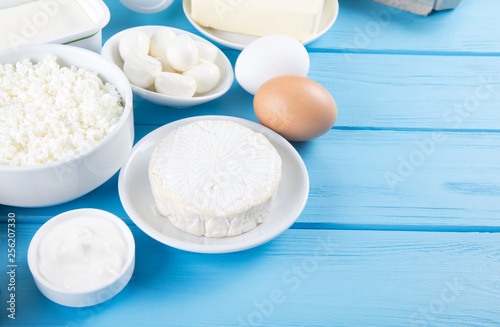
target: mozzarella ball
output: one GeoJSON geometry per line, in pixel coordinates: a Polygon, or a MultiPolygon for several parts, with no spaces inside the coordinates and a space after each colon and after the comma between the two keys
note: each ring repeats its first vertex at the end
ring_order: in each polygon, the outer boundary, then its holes
{"type": "Polygon", "coordinates": [[[217,56],[217,49],[214,45],[206,43],[207,42],[194,41],[195,44],[198,50],[198,55],[199,59],[202,59],[210,62],[214,62],[217,56]]]}
{"type": "Polygon", "coordinates": [[[198,59],[198,50],[194,42],[189,35],[184,34],[177,36],[172,40],[167,49],[167,59],[171,67],[178,71],[185,71],[191,68],[197,63],[198,59]]]}
{"type": "Polygon", "coordinates": [[[162,72],[162,65],[159,61],[154,58],[150,56],[138,53],[133,53],[125,59],[123,70],[129,81],[131,83],[139,87],[147,89],[151,87],[154,83],[155,79],[158,74],[162,72]]]}
{"type": "Polygon", "coordinates": [[[220,77],[220,70],[218,66],[211,62],[202,60],[201,63],[186,71],[181,75],[192,77],[196,82],[196,94],[201,94],[206,93],[210,91],[215,88],[219,81],[220,77]]]}
{"type": "Polygon", "coordinates": [[[168,60],[164,57],[156,57],[155,59],[159,61],[162,65],[162,71],[165,72],[171,72],[175,73],[176,71],[172,68],[168,62],[168,60]]]}
{"type": "Polygon", "coordinates": [[[196,88],[196,82],[193,78],[179,74],[175,73],[167,72],[162,72],[158,74],[155,80],[155,87],[157,92],[167,95],[182,97],[191,97],[195,94],[196,88]]]}
{"type": "Polygon", "coordinates": [[[150,43],[149,54],[153,57],[166,57],[166,50],[171,41],[177,36],[170,28],[164,27],[156,30],[153,34],[150,39],[150,43]]]}
{"type": "Polygon", "coordinates": [[[144,32],[138,29],[132,29],[125,32],[120,39],[119,44],[119,53],[122,59],[126,60],[129,55],[136,52],[142,54],[146,55],[149,53],[150,45],[150,39],[148,35],[144,32]]]}

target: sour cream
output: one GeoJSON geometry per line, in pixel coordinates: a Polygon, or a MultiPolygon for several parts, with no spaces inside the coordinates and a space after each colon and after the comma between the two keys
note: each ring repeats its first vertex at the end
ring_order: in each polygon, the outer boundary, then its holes
{"type": "Polygon", "coordinates": [[[37,269],[40,275],[49,283],[56,287],[74,292],[85,292],[98,289],[111,283],[117,279],[126,264],[129,251],[126,240],[120,228],[110,220],[88,215],[82,215],[55,225],[40,241],[37,253],[37,269]]]}

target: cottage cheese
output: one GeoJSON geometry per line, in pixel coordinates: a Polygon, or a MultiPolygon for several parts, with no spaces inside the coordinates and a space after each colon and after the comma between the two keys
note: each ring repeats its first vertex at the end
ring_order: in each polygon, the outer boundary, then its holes
{"type": "Polygon", "coordinates": [[[27,59],[15,64],[0,65],[0,165],[29,166],[53,162],[73,156],[88,150],[105,137],[119,120],[124,109],[120,95],[114,86],[108,83],[104,84],[97,73],[74,67],[61,67],[54,56],[48,56],[38,63],[33,63],[27,59]]]}

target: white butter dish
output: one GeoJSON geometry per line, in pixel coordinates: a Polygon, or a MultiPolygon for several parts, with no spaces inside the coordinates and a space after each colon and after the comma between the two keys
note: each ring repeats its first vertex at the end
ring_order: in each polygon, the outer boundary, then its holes
{"type": "Polygon", "coordinates": [[[5,0],[0,5],[0,22],[0,50],[15,48],[22,45],[45,43],[68,44],[88,49],[99,53],[102,46],[102,30],[108,23],[110,19],[110,13],[108,8],[102,0],[5,0]]]}

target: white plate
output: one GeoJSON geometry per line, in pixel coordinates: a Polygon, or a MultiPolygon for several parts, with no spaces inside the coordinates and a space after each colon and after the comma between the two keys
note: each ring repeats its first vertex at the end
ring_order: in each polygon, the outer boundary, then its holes
{"type": "MultiPolygon", "coordinates": [[[[246,46],[260,37],[222,31],[203,27],[197,24],[190,16],[191,8],[191,0],[183,0],[183,9],[187,18],[197,30],[211,40],[227,47],[239,50],[243,50],[246,46]]],[[[328,31],[335,21],[338,15],[339,7],[338,0],[325,0],[323,9],[319,25],[318,33],[314,36],[301,42],[304,46],[314,41],[328,31]]]]}
{"type": "MultiPolygon", "coordinates": [[[[164,106],[179,108],[186,108],[202,104],[220,97],[226,93],[232,85],[234,77],[234,72],[231,63],[222,51],[217,48],[217,56],[214,63],[220,68],[221,76],[219,83],[214,89],[207,93],[199,96],[194,96],[189,98],[173,96],[162,94],[145,89],[132,84],[131,85],[134,94],[153,103],[164,106]]],[[[120,56],[118,49],[120,38],[128,29],[117,33],[106,41],[102,49],[101,54],[106,58],[110,60],[122,70],[124,62],[120,56]]],[[[167,27],[173,31],[176,35],[185,34],[189,35],[193,40],[212,44],[208,41],[201,37],[183,30],[171,27],[165,26],[148,25],[146,26],[133,27],[133,29],[139,29],[146,33],[148,36],[152,36],[157,29],[167,27]]]]}
{"type": "Polygon", "coordinates": [[[159,128],[148,134],[135,145],[127,163],[121,168],[118,185],[120,199],[125,210],[134,223],[147,234],[158,241],[173,247],[187,251],[203,253],[225,253],[245,250],[262,244],[278,236],[292,225],[301,213],[306,203],[309,192],[309,179],[305,165],[300,156],[291,144],[275,132],[260,124],[240,118],[225,116],[198,116],[175,121],[159,128]],[[155,215],[152,210],[154,203],[148,176],[148,167],[150,155],[159,140],[169,132],[183,125],[200,120],[228,120],[238,123],[266,136],[276,149],[282,158],[282,178],[277,193],[275,202],[266,220],[254,229],[241,235],[223,238],[212,238],[191,235],[178,229],[170,223],[168,218],[155,215]]]}

